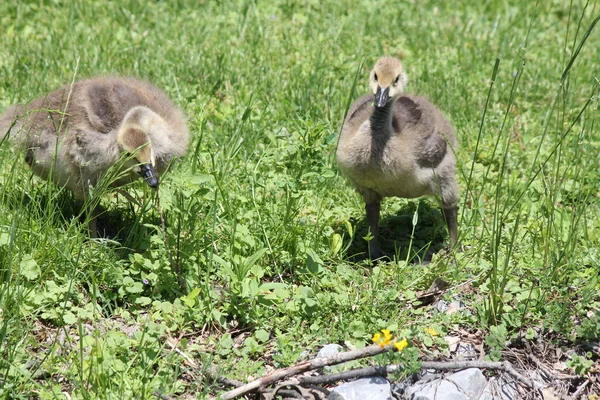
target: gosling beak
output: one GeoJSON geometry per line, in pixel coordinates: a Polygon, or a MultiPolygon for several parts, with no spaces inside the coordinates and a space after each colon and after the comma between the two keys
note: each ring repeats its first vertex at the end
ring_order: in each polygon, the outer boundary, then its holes
{"type": "Polygon", "coordinates": [[[376,108],[380,108],[384,107],[387,103],[389,99],[389,87],[385,88],[381,88],[379,85],[376,93],[375,96],[375,106],[376,108]]]}
{"type": "Polygon", "coordinates": [[[158,187],[159,181],[157,173],[155,169],[152,164],[148,163],[149,164],[143,164],[140,166],[140,170],[139,174],[142,176],[149,186],[153,188],[157,188],[158,187]]]}

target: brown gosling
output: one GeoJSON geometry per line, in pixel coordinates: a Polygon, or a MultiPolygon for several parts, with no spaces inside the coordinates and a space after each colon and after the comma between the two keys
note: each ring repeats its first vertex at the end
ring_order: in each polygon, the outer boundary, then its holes
{"type": "MultiPolygon", "coordinates": [[[[78,199],[88,199],[90,187],[96,186],[112,167],[123,160],[111,186],[116,187],[128,183],[141,176],[151,188],[158,188],[159,176],[166,168],[173,158],[185,155],[188,147],[189,135],[185,116],[163,91],[148,83],[134,78],[116,77],[98,77],[83,80],[65,86],[26,105],[11,106],[0,118],[0,139],[6,136],[19,148],[25,152],[25,160],[36,175],[70,189],[78,199]]],[[[90,222],[90,234],[96,238],[96,210],[93,210],[90,222]]]]}
{"type": "Polygon", "coordinates": [[[456,166],[455,152],[458,145],[452,125],[436,107],[423,97],[403,93],[407,78],[400,60],[390,57],[383,57],[377,61],[369,77],[369,84],[372,94],[366,94],[353,103],[345,119],[336,154],[336,160],[342,172],[364,199],[368,226],[373,237],[369,245],[369,255],[373,261],[383,256],[378,241],[378,227],[381,202],[384,197],[414,198],[426,195],[436,196],[440,200],[448,229],[451,247],[456,244],[458,232],[457,223],[457,203],[460,196],[455,174],[456,166]]]}

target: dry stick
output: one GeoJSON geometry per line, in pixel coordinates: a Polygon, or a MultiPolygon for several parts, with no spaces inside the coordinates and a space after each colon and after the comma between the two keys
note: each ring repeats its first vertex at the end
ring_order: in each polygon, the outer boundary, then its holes
{"type": "MultiPolygon", "coordinates": [[[[388,348],[381,348],[377,345],[373,345],[364,349],[336,354],[330,357],[320,358],[304,362],[295,366],[278,370],[270,374],[223,394],[220,399],[226,400],[238,397],[288,377],[326,366],[333,365],[360,358],[364,358],[380,354],[390,349],[388,348]]],[[[507,373],[530,389],[540,390],[543,386],[537,382],[517,372],[510,362],[460,361],[438,362],[424,361],[421,365],[421,369],[452,370],[475,368],[501,370],[507,373]]],[[[329,383],[339,380],[362,376],[367,376],[383,372],[387,373],[394,372],[402,368],[402,365],[391,365],[386,367],[380,367],[364,368],[356,371],[351,371],[320,377],[303,377],[298,380],[302,384],[310,384],[329,383]]]]}
{"type": "Polygon", "coordinates": [[[174,351],[184,358],[184,359],[188,364],[190,366],[195,369],[198,369],[199,366],[194,359],[193,359],[188,355],[180,349],[177,346],[177,345],[179,341],[173,339],[169,337],[166,341],[172,351],[174,351]]]}
{"type": "Polygon", "coordinates": [[[225,393],[221,397],[222,400],[232,399],[254,391],[262,387],[286,378],[290,376],[297,375],[304,372],[361,358],[370,357],[389,351],[389,347],[382,348],[378,345],[372,345],[363,349],[340,353],[327,357],[318,358],[301,363],[291,367],[277,370],[270,374],[249,383],[245,385],[225,393]]]}
{"type": "Polygon", "coordinates": [[[587,386],[590,382],[590,380],[589,379],[579,386],[579,387],[573,395],[572,398],[575,400],[577,400],[583,393],[583,392],[587,386]]]}
{"type": "MultiPolygon", "coordinates": [[[[421,369],[452,370],[471,368],[479,368],[505,371],[528,387],[537,389],[541,388],[541,385],[525,377],[516,371],[510,362],[455,361],[445,362],[426,362],[422,362],[421,369]]],[[[317,385],[320,384],[327,384],[343,380],[360,378],[377,375],[386,377],[389,374],[403,369],[403,365],[390,365],[386,366],[376,366],[352,370],[339,373],[319,376],[312,376],[300,377],[298,380],[301,385],[309,384],[317,385]]]]}
{"type": "Polygon", "coordinates": [[[338,381],[352,379],[362,378],[372,376],[381,376],[385,377],[389,374],[396,372],[404,368],[402,365],[389,365],[387,366],[377,366],[361,368],[328,375],[312,376],[307,376],[299,377],[298,381],[302,385],[317,385],[333,383],[338,381]]]}
{"type": "Polygon", "coordinates": [[[533,361],[539,369],[546,373],[551,379],[556,380],[572,380],[580,377],[576,375],[567,375],[554,370],[552,370],[536,357],[532,354],[528,353],[525,353],[529,359],[533,361]]]}

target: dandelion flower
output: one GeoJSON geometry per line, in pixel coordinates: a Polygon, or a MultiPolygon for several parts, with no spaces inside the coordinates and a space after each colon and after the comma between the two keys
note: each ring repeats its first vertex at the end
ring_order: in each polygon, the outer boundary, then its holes
{"type": "Polygon", "coordinates": [[[408,346],[408,343],[406,337],[399,342],[395,342],[394,345],[394,346],[399,352],[401,351],[408,346]]]}
{"type": "Polygon", "coordinates": [[[390,330],[384,329],[381,330],[381,331],[384,335],[384,339],[387,341],[391,340],[393,336],[390,332],[390,330]]]}
{"type": "Polygon", "coordinates": [[[379,341],[381,338],[381,334],[379,333],[375,333],[372,338],[372,342],[375,343],[379,342],[379,341]]]}
{"type": "Polygon", "coordinates": [[[425,328],[425,332],[431,335],[432,336],[436,336],[439,334],[432,328],[425,328]]]}
{"type": "Polygon", "coordinates": [[[383,348],[392,344],[391,340],[393,339],[393,336],[390,331],[391,330],[383,329],[382,328],[381,333],[378,332],[373,335],[372,339],[373,343],[379,344],[378,345],[382,348],[383,348]],[[380,334],[383,333],[383,336],[380,334]]]}

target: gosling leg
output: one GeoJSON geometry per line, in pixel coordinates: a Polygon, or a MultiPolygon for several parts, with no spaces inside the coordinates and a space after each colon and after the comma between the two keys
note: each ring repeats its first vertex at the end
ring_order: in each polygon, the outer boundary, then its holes
{"type": "Polygon", "coordinates": [[[452,248],[456,245],[458,233],[457,222],[457,205],[449,207],[444,207],[443,212],[447,225],[449,233],[450,243],[450,247],[452,248]]]}
{"type": "Polygon", "coordinates": [[[385,254],[379,249],[378,238],[378,224],[380,215],[381,201],[382,200],[379,200],[364,204],[370,233],[373,238],[368,242],[369,250],[369,255],[372,261],[381,258],[385,254]]]}
{"type": "Polygon", "coordinates": [[[97,207],[94,207],[92,211],[90,212],[88,216],[89,220],[88,226],[89,234],[92,239],[96,239],[99,237],[97,229],[97,218],[99,214],[98,210],[97,212],[97,207]]]}

